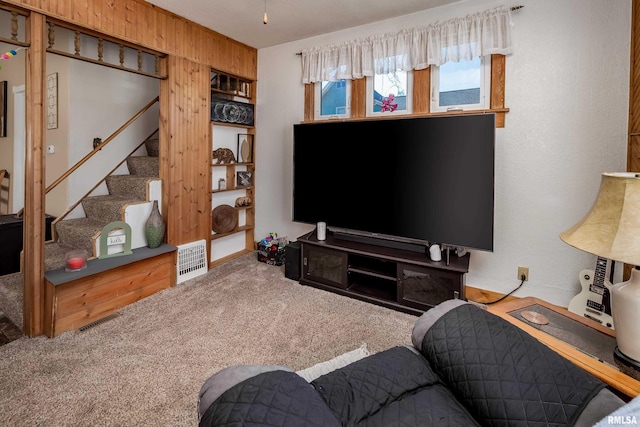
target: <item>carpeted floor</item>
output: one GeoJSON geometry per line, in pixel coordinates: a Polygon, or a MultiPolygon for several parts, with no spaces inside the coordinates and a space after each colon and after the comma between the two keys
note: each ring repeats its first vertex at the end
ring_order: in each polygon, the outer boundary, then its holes
{"type": "Polygon", "coordinates": [[[206,378],[226,366],[237,364],[283,364],[299,370],[367,345],[368,350],[374,353],[396,345],[409,344],[411,331],[416,317],[301,285],[284,277],[282,268],[257,262],[253,253],[211,271],[205,275],[154,295],[120,310],[120,316],[82,333],[69,331],[53,339],[42,337],[30,339],[24,337],[0,347],[0,425],[23,426],[45,425],[92,426],[193,426],[197,424],[196,408],[198,391],[206,378]]]}

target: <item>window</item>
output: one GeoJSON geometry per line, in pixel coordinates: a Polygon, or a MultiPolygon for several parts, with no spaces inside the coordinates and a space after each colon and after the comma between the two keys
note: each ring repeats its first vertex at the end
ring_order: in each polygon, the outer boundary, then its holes
{"type": "Polygon", "coordinates": [[[343,79],[335,82],[325,81],[315,84],[315,120],[323,120],[337,118],[346,118],[350,117],[351,81],[343,79]]]}
{"type": "Polygon", "coordinates": [[[462,60],[458,62],[448,62],[438,67],[432,65],[431,72],[431,112],[466,110],[477,110],[489,108],[490,78],[490,60],[477,57],[471,60],[462,60]]]}
{"type": "Polygon", "coordinates": [[[412,111],[412,95],[413,91],[412,80],[412,72],[400,71],[387,74],[377,75],[373,77],[367,77],[367,116],[375,116],[405,114],[410,114],[412,111]]]}

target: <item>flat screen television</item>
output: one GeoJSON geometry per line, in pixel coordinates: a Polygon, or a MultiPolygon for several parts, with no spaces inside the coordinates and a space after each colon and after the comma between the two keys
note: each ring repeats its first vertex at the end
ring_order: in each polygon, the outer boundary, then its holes
{"type": "Polygon", "coordinates": [[[467,115],[295,124],[293,148],[293,221],[314,224],[320,221],[326,222],[328,229],[376,238],[426,244],[431,243],[489,251],[493,251],[494,209],[495,114],[469,114],[467,115]]]}

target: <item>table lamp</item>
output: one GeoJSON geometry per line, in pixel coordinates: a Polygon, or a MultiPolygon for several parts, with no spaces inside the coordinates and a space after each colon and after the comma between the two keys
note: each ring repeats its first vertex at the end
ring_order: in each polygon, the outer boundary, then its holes
{"type": "Polygon", "coordinates": [[[574,226],[560,234],[560,238],[566,243],[579,249],[596,255],[600,257],[631,264],[635,266],[628,281],[615,284],[611,290],[611,306],[613,322],[615,327],[617,345],[615,356],[627,364],[640,369],[640,271],[638,267],[640,263],[640,174],[632,173],[603,173],[599,192],[593,206],[586,216],[574,226]]]}

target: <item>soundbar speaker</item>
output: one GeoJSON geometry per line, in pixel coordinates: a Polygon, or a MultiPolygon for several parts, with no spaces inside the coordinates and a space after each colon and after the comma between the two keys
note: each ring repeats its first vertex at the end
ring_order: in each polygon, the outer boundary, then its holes
{"type": "Polygon", "coordinates": [[[297,242],[290,242],[285,248],[285,277],[296,281],[300,280],[301,272],[300,273],[301,261],[301,248],[300,243],[296,241],[297,242]]]}

